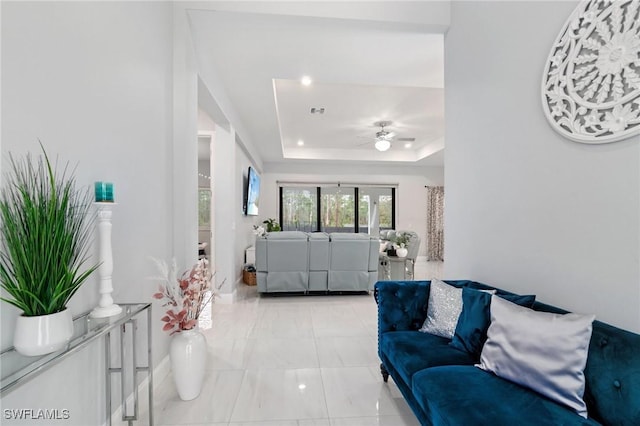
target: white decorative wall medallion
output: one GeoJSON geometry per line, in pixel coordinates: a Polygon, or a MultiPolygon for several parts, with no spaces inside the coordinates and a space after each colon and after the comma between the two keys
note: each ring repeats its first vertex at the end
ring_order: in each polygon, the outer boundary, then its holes
{"type": "Polygon", "coordinates": [[[542,85],[542,98],[545,115],[554,129],[564,136],[577,142],[593,144],[616,142],[640,134],[640,0],[592,0],[581,1],[562,29],[552,48],[545,67],[542,85]]]}

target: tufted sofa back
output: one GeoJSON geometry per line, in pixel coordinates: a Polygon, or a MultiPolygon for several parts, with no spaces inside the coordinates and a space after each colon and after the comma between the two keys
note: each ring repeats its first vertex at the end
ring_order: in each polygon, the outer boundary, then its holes
{"type": "Polygon", "coordinates": [[[640,336],[595,320],[585,375],[587,384],[585,399],[591,416],[605,424],[618,425],[640,425],[640,336]]]}
{"type": "MultiPolygon", "coordinates": [[[[594,321],[585,374],[586,387],[584,399],[588,409],[589,416],[606,425],[640,425],[640,335],[621,329],[599,321],[594,321]]],[[[567,313],[567,311],[542,303],[536,302],[532,308],[539,311],[558,313],[567,313]]]]}

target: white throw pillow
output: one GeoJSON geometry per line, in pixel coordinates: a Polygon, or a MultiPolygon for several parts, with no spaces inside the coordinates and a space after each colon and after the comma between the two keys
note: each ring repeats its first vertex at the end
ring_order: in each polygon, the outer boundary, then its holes
{"type": "Polygon", "coordinates": [[[427,309],[427,317],[419,331],[428,333],[451,339],[453,337],[455,330],[462,308],[462,288],[458,288],[445,283],[437,279],[433,279],[430,284],[429,297],[427,309]]]}
{"type": "Polygon", "coordinates": [[[491,302],[491,323],[487,332],[488,338],[482,350],[480,362],[477,366],[498,376],[531,389],[574,410],[583,417],[587,418],[587,409],[583,399],[585,384],[584,370],[586,365],[594,315],[582,315],[571,313],[565,315],[534,311],[507,301],[494,295],[491,302]]]}

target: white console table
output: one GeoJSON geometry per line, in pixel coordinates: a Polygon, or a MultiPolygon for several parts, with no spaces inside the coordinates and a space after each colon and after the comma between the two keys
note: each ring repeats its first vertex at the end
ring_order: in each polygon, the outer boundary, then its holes
{"type": "Polygon", "coordinates": [[[138,304],[120,304],[123,310],[120,314],[105,318],[92,318],[89,311],[74,319],[74,333],[70,342],[64,350],[37,357],[27,357],[16,352],[14,348],[10,348],[0,353],[0,395],[2,396],[14,390],[22,384],[30,380],[59,363],[71,355],[81,350],[99,338],[104,337],[105,341],[105,356],[106,406],[107,424],[111,425],[112,400],[111,383],[111,375],[117,374],[121,375],[122,419],[131,425],[138,420],[139,410],[137,384],[137,375],[142,372],[148,374],[148,396],[149,412],[148,421],[150,426],[154,425],[153,414],[153,379],[152,356],[152,334],[149,328],[151,324],[151,304],[146,303],[138,304]],[[137,316],[146,314],[147,353],[146,365],[139,366],[136,359],[136,337],[138,322],[137,316]],[[131,371],[133,378],[133,414],[127,413],[126,394],[124,385],[126,381],[123,375],[131,371]],[[114,366],[111,354],[111,332],[117,332],[120,340],[120,366],[114,366]],[[131,361],[133,365],[127,369],[124,364],[125,356],[124,351],[125,335],[131,332],[131,361]]]}

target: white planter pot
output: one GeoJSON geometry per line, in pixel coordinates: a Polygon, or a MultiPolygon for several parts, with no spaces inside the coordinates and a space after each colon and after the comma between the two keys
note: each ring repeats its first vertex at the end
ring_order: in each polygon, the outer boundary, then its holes
{"type": "Polygon", "coordinates": [[[73,322],[69,308],[60,312],[48,315],[30,317],[22,315],[18,317],[16,324],[14,338],[14,347],[20,354],[28,356],[38,356],[58,351],[64,348],[70,340],[73,334],[73,322]]]}
{"type": "Polygon", "coordinates": [[[170,358],[174,381],[180,398],[185,401],[194,399],[199,396],[204,378],[207,349],[206,339],[198,329],[184,330],[173,335],[170,346],[170,358]]]}
{"type": "Polygon", "coordinates": [[[396,253],[397,257],[402,258],[406,257],[408,253],[408,249],[404,248],[398,248],[397,250],[396,248],[396,253]]]}

